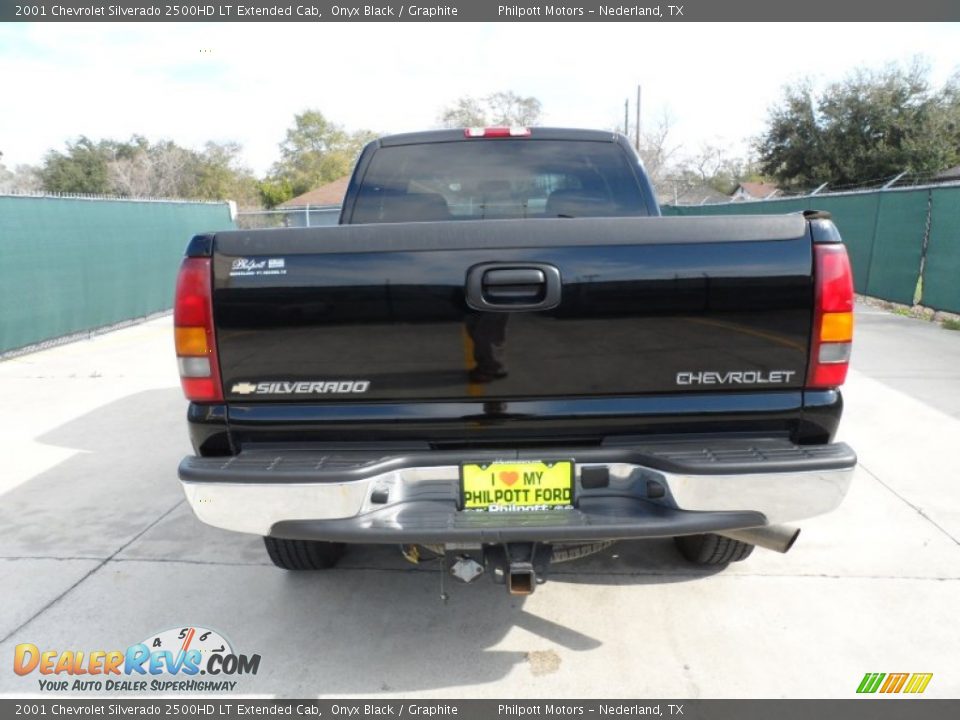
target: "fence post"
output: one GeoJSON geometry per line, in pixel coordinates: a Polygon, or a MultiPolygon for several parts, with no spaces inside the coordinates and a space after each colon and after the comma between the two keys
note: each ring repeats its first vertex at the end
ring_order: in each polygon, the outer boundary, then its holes
{"type": "Polygon", "coordinates": [[[914,296],[914,304],[922,304],[923,300],[924,282],[924,276],[926,268],[926,262],[932,225],[932,211],[933,200],[932,189],[927,189],[927,209],[925,226],[921,249],[920,263],[918,279],[918,290],[914,296]]]}

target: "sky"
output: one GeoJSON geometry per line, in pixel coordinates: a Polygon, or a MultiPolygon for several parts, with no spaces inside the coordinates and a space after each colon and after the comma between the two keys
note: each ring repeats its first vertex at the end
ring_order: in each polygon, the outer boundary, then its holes
{"type": "Polygon", "coordinates": [[[625,98],[635,99],[637,84],[642,86],[642,127],[651,127],[667,112],[672,119],[670,138],[681,154],[693,154],[705,143],[719,144],[738,157],[748,153],[748,140],[762,131],[769,107],[780,97],[783,86],[808,76],[818,85],[841,79],[857,66],[876,67],[921,57],[930,65],[932,82],[939,85],[960,68],[960,24],[848,24],[460,23],[295,23],[167,24],[86,23],[0,24],[0,147],[6,167],[40,163],[45,152],[77,137],[126,139],[135,134],[198,148],[207,140],[240,142],[245,164],[261,176],[278,157],[278,147],[295,114],[312,107],[348,129],[368,128],[380,134],[434,128],[442,108],[464,95],[483,96],[503,89],[537,97],[544,105],[543,125],[606,128],[622,125],[625,98]]]}

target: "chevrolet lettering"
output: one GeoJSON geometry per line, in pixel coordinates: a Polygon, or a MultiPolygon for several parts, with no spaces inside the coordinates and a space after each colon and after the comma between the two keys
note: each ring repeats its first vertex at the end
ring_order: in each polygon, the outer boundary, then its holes
{"type": "Polygon", "coordinates": [[[715,371],[693,372],[681,372],[676,375],[676,385],[692,385],[701,384],[706,385],[721,384],[777,384],[788,383],[797,371],[781,370],[767,371],[733,371],[719,372],[715,371]]]}

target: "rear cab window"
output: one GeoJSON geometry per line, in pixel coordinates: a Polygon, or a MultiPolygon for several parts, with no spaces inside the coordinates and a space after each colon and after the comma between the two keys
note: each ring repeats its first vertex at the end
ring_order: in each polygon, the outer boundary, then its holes
{"type": "Polygon", "coordinates": [[[648,212],[643,192],[627,154],[615,142],[517,139],[484,140],[428,143],[380,147],[374,153],[360,183],[349,222],[353,224],[394,222],[575,217],[647,216],[648,212]]]}

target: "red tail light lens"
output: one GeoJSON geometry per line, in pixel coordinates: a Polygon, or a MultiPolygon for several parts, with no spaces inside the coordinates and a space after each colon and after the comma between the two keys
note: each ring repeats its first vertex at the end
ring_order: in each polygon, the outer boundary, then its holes
{"type": "Polygon", "coordinates": [[[847,252],[844,244],[814,244],[814,260],[815,300],[813,332],[807,386],[811,388],[833,388],[843,384],[847,374],[852,343],[854,294],[852,273],[847,252]]]}
{"type": "Polygon", "coordinates": [[[177,281],[174,308],[175,343],[182,388],[187,400],[201,402],[222,401],[223,397],[219,373],[212,308],[211,260],[207,258],[185,258],[181,265],[177,281]]]}

